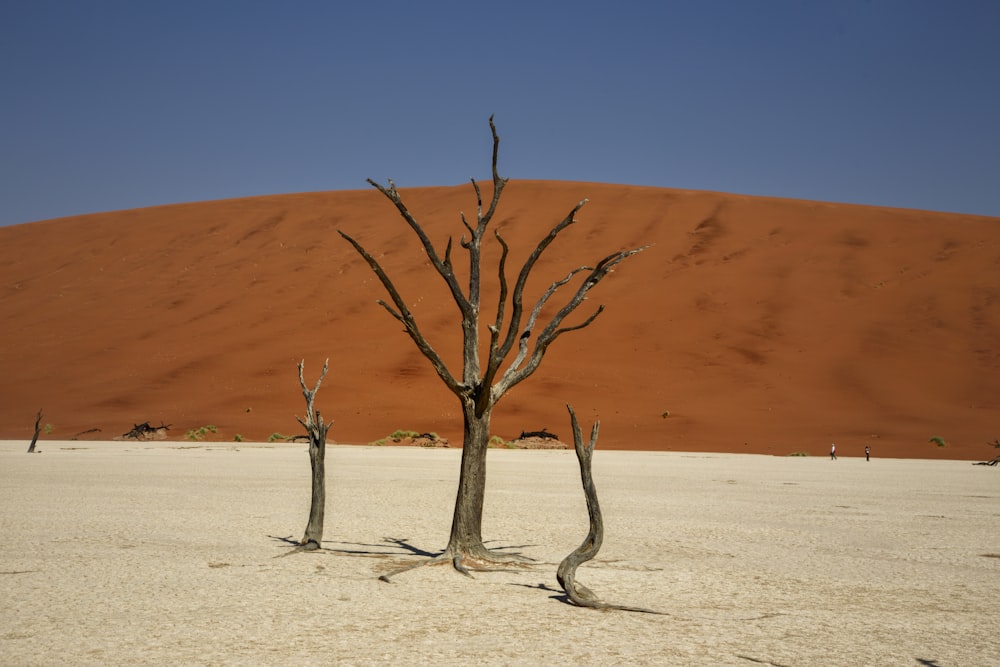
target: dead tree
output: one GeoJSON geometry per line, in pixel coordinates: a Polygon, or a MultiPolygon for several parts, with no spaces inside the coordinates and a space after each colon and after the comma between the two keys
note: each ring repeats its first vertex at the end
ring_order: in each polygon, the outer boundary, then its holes
{"type": "Polygon", "coordinates": [[[35,449],[37,441],[39,436],[40,430],[40,424],[42,416],[43,416],[42,409],[39,409],[36,415],[36,420],[35,420],[33,437],[28,448],[27,453],[35,453],[35,449]]]}
{"type": "Polygon", "coordinates": [[[309,453],[312,473],[311,492],[311,504],[307,526],[299,545],[304,550],[313,550],[321,548],[324,524],[325,504],[325,450],[327,434],[332,423],[325,423],[319,411],[315,410],[314,403],[315,397],[328,370],[328,358],[314,387],[310,390],[305,383],[303,372],[304,359],[298,365],[299,382],[306,402],[307,409],[305,419],[296,417],[299,422],[307,431],[309,442],[309,453]]]}
{"type": "Polygon", "coordinates": [[[349,235],[340,231],[377,276],[392,302],[378,301],[401,324],[418,349],[430,362],[438,377],[461,402],[464,430],[460,476],[449,541],[443,553],[434,561],[449,560],[458,568],[508,560],[484,547],[481,531],[491,415],[499,400],[512,388],[531,376],[538,368],[547,349],[562,334],[588,327],[604,309],[603,304],[577,324],[565,324],[567,318],[583,303],[589,292],[621,262],[645,249],[645,247],[611,253],[592,266],[574,267],[564,278],[551,284],[530,308],[524,306],[525,291],[530,274],[546,249],[566,228],[576,223],[576,214],[588,201],[582,200],[542,238],[524,262],[510,290],[505,268],[510,248],[497,230],[492,233],[502,250],[497,269],[499,296],[495,316],[485,322],[490,335],[487,349],[480,350],[481,264],[483,243],[508,179],[500,177],[497,170],[499,138],[491,115],[489,122],[493,140],[492,165],[493,197],[484,211],[481,187],[472,179],[477,201],[476,222],[470,223],[462,213],[460,218],[468,235],[463,235],[459,243],[468,254],[468,288],[464,288],[453,266],[451,238],[441,255],[405,203],[391,179],[386,187],[368,178],[368,183],[385,196],[417,237],[430,263],[445,283],[461,314],[463,341],[462,371],[458,376],[450,370],[421,331],[405,300],[376,258],[349,235]],[[546,324],[537,322],[540,313],[556,292],[576,278],[574,290],[546,324]]]}
{"type": "Polygon", "coordinates": [[[572,406],[566,405],[570,416],[574,439],[574,446],[579,464],[582,484],[586,500],[590,525],[588,534],[583,543],[567,556],[559,565],[557,571],[557,580],[571,602],[578,606],[599,609],[609,609],[658,614],[662,613],[648,609],[601,602],[590,589],[576,581],[575,574],[579,565],[595,558],[603,543],[603,520],[595,486],[592,477],[592,456],[598,437],[600,422],[596,421],[593,426],[588,444],[584,444],[581,429],[572,406]]]}
{"type": "Polygon", "coordinates": [[[138,424],[134,424],[132,429],[120,437],[126,439],[144,441],[167,437],[164,435],[171,425],[166,425],[161,421],[161,425],[157,427],[152,427],[149,421],[138,424]]]}
{"type": "Polygon", "coordinates": [[[540,431],[522,431],[519,436],[519,439],[537,438],[542,439],[558,440],[558,435],[548,432],[546,428],[544,428],[540,431]]]}

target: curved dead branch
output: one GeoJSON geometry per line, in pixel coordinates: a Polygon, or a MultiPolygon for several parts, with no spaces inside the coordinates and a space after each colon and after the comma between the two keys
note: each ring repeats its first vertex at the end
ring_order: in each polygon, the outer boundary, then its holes
{"type": "Polygon", "coordinates": [[[557,571],[557,580],[571,602],[578,606],[599,609],[608,609],[657,614],[662,613],[650,609],[605,603],[600,601],[590,589],[576,581],[575,574],[579,565],[593,559],[597,554],[603,542],[603,521],[591,470],[592,454],[598,438],[600,421],[594,423],[588,445],[584,444],[580,427],[572,406],[566,405],[571,418],[574,439],[574,444],[581,471],[581,478],[587,504],[590,526],[586,539],[559,564],[557,571]]]}

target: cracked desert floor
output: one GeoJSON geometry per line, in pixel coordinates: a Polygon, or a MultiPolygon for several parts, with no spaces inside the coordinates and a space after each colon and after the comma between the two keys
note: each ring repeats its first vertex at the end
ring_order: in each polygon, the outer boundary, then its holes
{"type": "Polygon", "coordinates": [[[606,601],[654,608],[665,615],[593,611],[564,603],[554,577],[557,564],[587,533],[587,515],[573,451],[491,450],[483,535],[493,547],[519,551],[536,560],[530,569],[463,576],[445,567],[419,568],[383,584],[378,575],[443,548],[451,516],[460,450],[332,445],[327,454],[328,498],[324,551],[284,556],[305,525],[309,500],[309,464],[305,445],[42,441],[40,454],[26,455],[26,441],[0,442],[0,585],[0,662],[7,665],[485,664],[970,666],[998,665],[1000,574],[1000,472],[968,461],[808,457],[699,453],[595,451],[594,475],[606,522],[605,543],[597,559],[581,566],[576,576],[606,601]]]}

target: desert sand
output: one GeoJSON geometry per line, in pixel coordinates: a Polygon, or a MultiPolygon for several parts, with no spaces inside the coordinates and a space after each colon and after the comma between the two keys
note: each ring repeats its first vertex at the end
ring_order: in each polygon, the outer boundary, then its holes
{"type": "MultiPolygon", "coordinates": [[[[618,185],[514,180],[506,190],[494,223],[511,244],[510,280],[536,242],[583,197],[591,201],[545,255],[528,290],[529,303],[570,269],[621,249],[653,243],[598,286],[571,325],[603,303],[608,308],[591,327],[556,340],[537,374],[503,399],[494,414],[494,431],[505,439],[544,428],[568,440],[567,402],[585,419],[602,419],[602,448],[615,449],[823,455],[834,442],[844,454],[860,455],[866,443],[877,456],[981,460],[994,454],[987,444],[1000,436],[1000,220],[995,218],[618,185]]],[[[145,421],[170,425],[173,439],[211,423],[217,440],[265,440],[272,432],[295,433],[303,406],[295,365],[305,358],[307,378],[315,378],[326,357],[333,368],[317,400],[339,443],[370,443],[398,429],[433,432],[460,444],[462,428],[458,404],[395,321],[375,302],[385,296],[377,280],[336,230],[352,234],[384,262],[434,347],[454,367],[460,331],[454,302],[391,204],[374,189],[261,197],[112,212],[0,228],[0,438],[28,439],[39,407],[54,439],[110,439],[145,421]]],[[[457,271],[464,272],[459,211],[475,217],[474,190],[469,185],[401,190],[408,206],[440,248],[453,236],[457,271]]],[[[484,311],[492,313],[496,288],[484,296],[484,311]]],[[[487,266],[498,257],[495,243],[487,254],[487,266]]]]}
{"type": "Polygon", "coordinates": [[[484,532],[492,547],[520,551],[537,561],[531,569],[462,576],[447,567],[419,568],[383,584],[378,575],[445,546],[461,452],[454,449],[332,446],[328,451],[328,507],[324,551],[291,554],[286,537],[299,537],[308,515],[309,469],[305,445],[143,443],[46,441],[40,454],[25,455],[26,442],[0,442],[0,580],[0,662],[7,665],[535,664],[998,666],[996,601],[1000,598],[1000,499],[997,471],[965,461],[802,457],[698,453],[595,451],[594,474],[606,522],[605,545],[595,560],[580,566],[577,578],[607,601],[649,607],[665,615],[582,609],[563,602],[554,577],[556,566],[586,535],[588,518],[572,451],[491,450],[484,532]]]}

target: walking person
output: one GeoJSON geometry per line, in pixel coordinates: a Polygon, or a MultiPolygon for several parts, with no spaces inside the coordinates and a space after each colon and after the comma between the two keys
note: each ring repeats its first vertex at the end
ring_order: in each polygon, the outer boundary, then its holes
{"type": "Polygon", "coordinates": [[[831,445],[831,446],[830,454],[831,460],[836,460],[836,447],[835,443],[831,445]]]}
{"type": "Polygon", "coordinates": [[[870,461],[870,447],[866,445],[865,450],[866,461],[870,461]]]}

